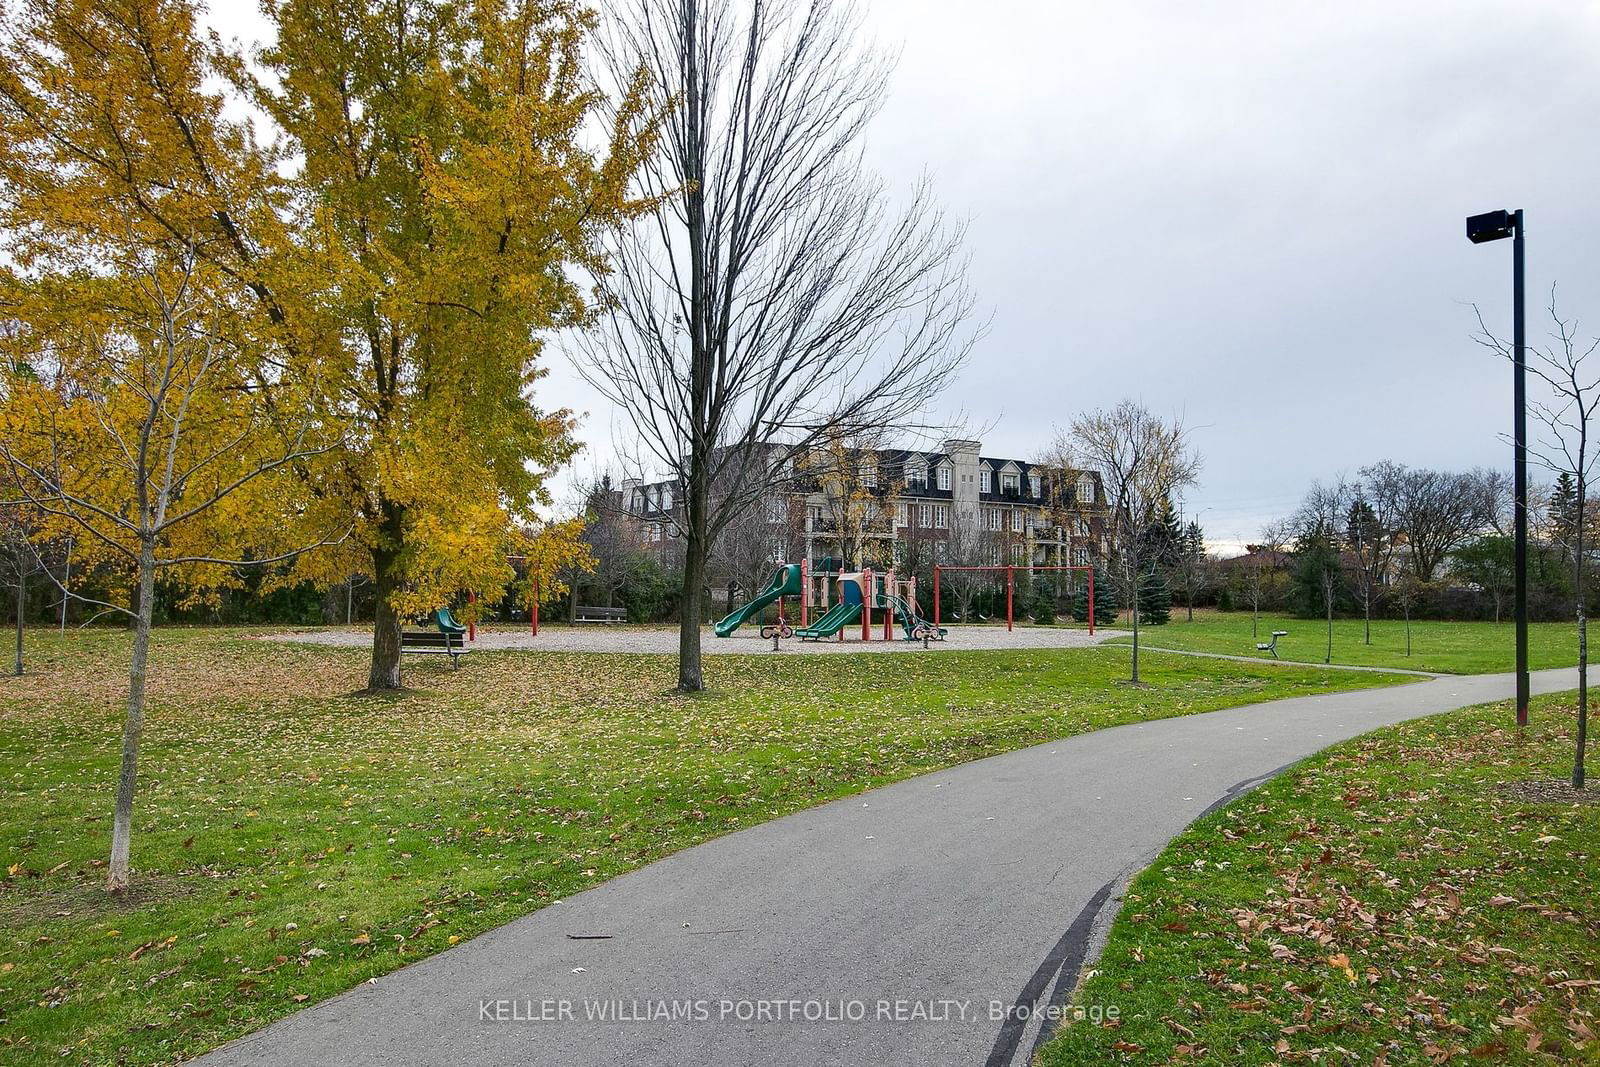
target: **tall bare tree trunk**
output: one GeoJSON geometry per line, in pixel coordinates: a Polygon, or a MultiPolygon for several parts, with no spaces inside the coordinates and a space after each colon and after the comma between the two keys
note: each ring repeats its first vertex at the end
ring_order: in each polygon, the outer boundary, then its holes
{"type": "Polygon", "coordinates": [[[1574,556],[1574,584],[1578,640],[1578,696],[1576,751],[1571,781],[1575,789],[1584,789],[1586,774],[1585,764],[1587,735],[1587,624],[1583,583],[1584,535],[1586,480],[1582,470],[1586,434],[1578,454],[1580,458],[1577,485],[1577,510],[1576,549],[1574,556]]]}
{"type": "MultiPolygon", "coordinates": [[[[704,581],[708,548],[699,533],[700,524],[691,519],[685,542],[684,574],[680,607],[679,675],[677,688],[686,694],[704,690],[701,655],[701,618],[703,611],[704,581]]],[[[693,509],[705,506],[695,501],[696,492],[691,490],[689,507],[693,509]]]]}
{"type": "Polygon", "coordinates": [[[14,675],[21,677],[24,672],[24,655],[23,640],[26,584],[25,575],[19,564],[19,569],[17,575],[17,592],[15,609],[16,615],[16,633],[14,675]]]}
{"type": "Polygon", "coordinates": [[[114,893],[125,891],[130,883],[129,855],[131,839],[131,823],[137,775],[138,750],[142,736],[147,666],[150,640],[155,569],[155,539],[151,536],[142,540],[139,559],[138,592],[138,608],[134,615],[134,639],[130,665],[128,703],[122,739],[121,760],[114,815],[111,851],[108,870],[107,889],[114,893]]]}
{"type": "Polygon", "coordinates": [[[1327,638],[1325,658],[1325,664],[1331,664],[1331,653],[1333,638],[1333,592],[1331,580],[1325,576],[1324,581],[1324,592],[1327,627],[1327,638]]]}
{"type": "Polygon", "coordinates": [[[1133,568],[1134,580],[1132,586],[1131,606],[1132,640],[1131,682],[1137,685],[1140,681],[1139,665],[1140,607],[1140,593],[1142,589],[1142,576],[1140,570],[1139,553],[1133,552],[1133,568]]]}

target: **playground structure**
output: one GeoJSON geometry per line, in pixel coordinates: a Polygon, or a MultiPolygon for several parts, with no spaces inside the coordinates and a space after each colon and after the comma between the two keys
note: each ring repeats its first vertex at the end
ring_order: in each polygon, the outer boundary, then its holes
{"type": "MultiPolygon", "coordinates": [[[[778,621],[761,625],[760,635],[763,639],[799,637],[810,642],[832,637],[844,641],[846,628],[860,621],[862,642],[874,641],[875,611],[882,611],[882,641],[892,641],[894,625],[900,625],[904,641],[943,641],[950,631],[941,624],[941,575],[946,572],[985,572],[1005,575],[1007,632],[1014,630],[1014,598],[1016,565],[970,566],[933,566],[932,620],[920,615],[916,578],[897,580],[895,570],[876,573],[869,567],[856,571],[835,570],[832,565],[814,576],[808,561],[779,564],[767,586],[752,599],[714,624],[714,635],[725,638],[776,602],[778,609],[778,621]],[[825,611],[815,621],[811,621],[813,578],[822,582],[825,611]],[[792,626],[784,613],[787,599],[799,599],[799,626],[792,626]],[[828,604],[826,591],[833,581],[838,581],[839,601],[828,604]]],[[[1021,568],[1026,572],[1084,572],[1087,584],[1088,635],[1094,636],[1095,575],[1093,567],[1039,565],[1021,568]]],[[[464,627],[445,606],[441,606],[426,620],[444,634],[459,635],[464,629],[466,642],[476,641],[476,623],[470,619],[464,627]]],[[[530,636],[539,634],[539,581],[534,576],[530,618],[530,636]]],[[[469,603],[476,601],[475,594],[468,592],[469,603]]]]}
{"type": "Polygon", "coordinates": [[[844,641],[846,628],[860,621],[863,641],[873,641],[874,610],[882,610],[882,641],[893,640],[893,625],[899,623],[905,641],[943,640],[948,631],[921,616],[918,608],[915,578],[897,581],[894,570],[876,574],[868,567],[859,571],[827,570],[821,576],[825,595],[830,582],[838,582],[839,600],[826,606],[821,616],[811,621],[812,576],[808,560],[795,564],[780,564],[765,589],[755,597],[713,625],[716,636],[725,638],[776,602],[778,609],[778,622],[763,625],[760,632],[763,639],[794,636],[813,641],[833,637],[844,641]],[[799,598],[799,627],[791,627],[783,610],[788,597],[799,598]]]}
{"type": "MultiPolygon", "coordinates": [[[[938,627],[940,619],[940,588],[942,572],[1004,572],[1006,588],[1006,625],[1009,633],[1014,627],[1014,615],[1015,565],[971,566],[950,566],[934,565],[933,570],[933,603],[934,613],[933,626],[938,627]]],[[[1094,611],[1095,585],[1094,569],[1090,566],[1061,566],[1038,565],[1021,568],[1027,573],[1049,572],[1085,572],[1087,576],[1087,611],[1088,633],[1092,636],[1095,630],[1094,611]]]]}

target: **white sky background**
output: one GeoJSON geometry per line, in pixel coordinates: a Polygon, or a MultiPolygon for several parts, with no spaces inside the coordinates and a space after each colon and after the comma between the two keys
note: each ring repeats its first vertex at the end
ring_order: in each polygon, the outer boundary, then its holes
{"type": "MultiPolygon", "coordinates": [[[[1132,396],[1159,413],[1185,416],[1206,466],[1185,504],[1220,550],[1251,540],[1264,522],[1293,510],[1311,479],[1333,477],[1386,457],[1415,465],[1509,467],[1510,368],[1471,342],[1477,301],[1497,332],[1510,336],[1510,242],[1473,247],[1464,238],[1465,215],[1500,208],[1527,210],[1530,340],[1544,340],[1549,286],[1559,280],[1562,309],[1600,334],[1600,4],[1589,0],[1339,0],[1240,0],[1059,3],[1042,0],[862,0],[870,35],[901,54],[885,109],[869,132],[868,161],[899,189],[928,172],[946,209],[970,221],[971,285],[993,324],[950,397],[984,433],[985,454],[1030,458],[1075,411],[1132,396]]],[[[604,467],[621,426],[574,370],[554,356],[540,403],[587,412],[580,435],[591,446],[579,469],[604,467]]],[[[214,1],[212,22],[225,36],[258,37],[263,25],[249,4],[214,1]]]]}

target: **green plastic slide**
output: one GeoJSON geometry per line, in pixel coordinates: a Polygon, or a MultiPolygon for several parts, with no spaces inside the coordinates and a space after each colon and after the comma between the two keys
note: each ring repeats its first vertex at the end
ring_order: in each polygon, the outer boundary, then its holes
{"type": "Polygon", "coordinates": [[[821,617],[807,627],[796,628],[795,633],[800,638],[812,640],[834,636],[845,626],[860,620],[862,607],[861,603],[837,603],[821,617]]]}
{"type": "Polygon", "coordinates": [[[943,641],[948,631],[941,627],[935,627],[930,621],[918,616],[915,610],[905,599],[893,594],[880,596],[880,601],[893,610],[904,631],[904,639],[908,641],[921,640],[918,630],[925,629],[932,638],[943,641]]]}
{"type": "Polygon", "coordinates": [[[714,634],[719,637],[727,637],[742,624],[758,614],[769,605],[783,597],[801,595],[801,566],[797,564],[786,564],[778,569],[766,588],[757,596],[719,621],[714,626],[714,634]]]}
{"type": "Polygon", "coordinates": [[[433,611],[431,619],[441,632],[449,634],[466,634],[467,628],[456,620],[448,606],[440,606],[433,611]]]}

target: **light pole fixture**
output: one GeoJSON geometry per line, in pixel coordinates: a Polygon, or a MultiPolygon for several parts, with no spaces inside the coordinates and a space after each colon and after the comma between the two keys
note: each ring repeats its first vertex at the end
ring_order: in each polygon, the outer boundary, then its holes
{"type": "Polygon", "coordinates": [[[1530,689],[1528,668],[1527,589],[1527,457],[1525,373],[1526,361],[1524,278],[1524,223],[1523,210],[1513,211],[1499,210],[1468,217],[1466,221],[1467,235],[1472,244],[1481,244],[1512,236],[1513,242],[1514,487],[1515,504],[1514,527],[1516,702],[1517,724],[1527,726],[1530,689]]]}

